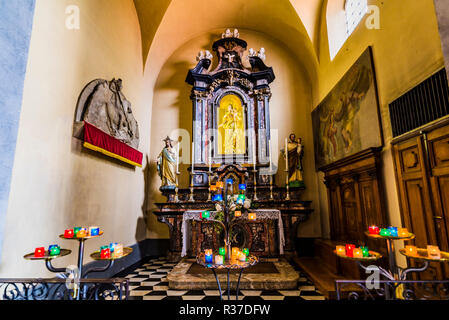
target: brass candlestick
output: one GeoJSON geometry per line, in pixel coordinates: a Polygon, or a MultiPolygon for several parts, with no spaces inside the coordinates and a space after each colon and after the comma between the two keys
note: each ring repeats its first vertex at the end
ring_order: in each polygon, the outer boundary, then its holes
{"type": "Polygon", "coordinates": [[[193,180],[194,174],[195,173],[191,172],[191,176],[190,191],[189,202],[194,202],[194,198],[193,189],[194,191],[193,184],[193,180]]]}
{"type": "Polygon", "coordinates": [[[180,172],[176,172],[176,180],[175,195],[174,202],[179,202],[178,192],[179,188],[179,178],[180,172]]]}
{"type": "Polygon", "coordinates": [[[285,170],[286,174],[286,196],[285,200],[290,200],[289,189],[289,183],[288,170],[285,170]]]}
{"type": "Polygon", "coordinates": [[[257,195],[257,170],[254,169],[253,171],[254,175],[254,195],[253,200],[256,201],[258,200],[257,195]]]}
{"type": "Polygon", "coordinates": [[[209,170],[208,173],[208,181],[209,185],[208,192],[208,197],[207,201],[209,202],[213,201],[211,199],[211,181],[212,171],[209,170]]]}

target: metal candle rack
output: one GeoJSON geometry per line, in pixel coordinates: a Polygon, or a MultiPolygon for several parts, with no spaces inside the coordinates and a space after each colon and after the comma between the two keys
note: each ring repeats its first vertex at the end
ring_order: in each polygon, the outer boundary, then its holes
{"type": "MultiPolygon", "coordinates": [[[[80,237],[66,238],[63,234],[59,236],[61,239],[70,240],[76,240],[79,242],[78,253],[77,272],[75,276],[74,294],[76,294],[76,300],[80,300],[81,298],[80,294],[82,293],[83,300],[86,298],[87,290],[86,285],[82,286],[81,290],[78,290],[76,283],[76,280],[82,279],[86,278],[88,274],[95,272],[102,272],[106,271],[113,266],[116,259],[120,259],[128,255],[132,252],[132,248],[124,248],[124,254],[120,257],[108,259],[101,259],[93,257],[96,260],[108,260],[107,264],[103,267],[87,269],[89,270],[85,270],[83,263],[84,251],[84,245],[85,241],[102,236],[104,232],[100,231],[99,235],[93,236],[80,237]]],[[[61,249],[61,253],[56,256],[44,255],[44,257],[35,257],[33,253],[26,254],[24,258],[28,260],[45,260],[45,264],[47,269],[51,272],[56,273],[63,273],[67,278],[67,273],[71,273],[72,270],[68,268],[55,268],[52,264],[52,260],[65,256],[71,253],[71,250],[65,249],[61,249]]]]}

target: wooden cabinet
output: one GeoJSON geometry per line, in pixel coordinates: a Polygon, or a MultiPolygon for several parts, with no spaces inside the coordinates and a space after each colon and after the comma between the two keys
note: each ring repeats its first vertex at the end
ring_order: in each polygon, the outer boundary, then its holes
{"type": "Polygon", "coordinates": [[[372,148],[327,166],[320,169],[325,173],[325,183],[327,187],[330,212],[331,238],[336,241],[352,242],[356,244],[366,244],[372,248],[379,248],[379,242],[368,239],[364,233],[370,225],[387,225],[384,204],[385,203],[381,186],[380,169],[380,156],[381,148],[372,148]]]}
{"type": "MultiPolygon", "coordinates": [[[[449,118],[428,126],[395,139],[392,143],[401,210],[401,215],[404,226],[416,234],[415,245],[425,248],[429,244],[438,245],[441,250],[448,251],[449,247],[448,239],[449,231],[448,227],[449,217],[449,118]]],[[[424,278],[443,277],[449,277],[448,267],[438,263],[432,263],[430,270],[424,278]]]]}

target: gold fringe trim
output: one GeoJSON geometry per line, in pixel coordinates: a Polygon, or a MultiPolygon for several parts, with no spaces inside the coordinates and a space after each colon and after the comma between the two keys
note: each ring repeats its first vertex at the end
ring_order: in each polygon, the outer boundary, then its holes
{"type": "Polygon", "coordinates": [[[93,145],[87,142],[84,142],[83,146],[87,148],[95,151],[100,152],[108,156],[119,160],[126,163],[142,168],[142,165],[123,157],[119,155],[113,153],[104,149],[93,145]]]}

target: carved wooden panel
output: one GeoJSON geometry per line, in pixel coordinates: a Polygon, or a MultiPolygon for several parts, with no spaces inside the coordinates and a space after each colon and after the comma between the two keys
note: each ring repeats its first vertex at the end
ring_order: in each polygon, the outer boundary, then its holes
{"type": "Polygon", "coordinates": [[[443,167],[449,166],[449,137],[433,142],[432,150],[434,151],[433,155],[435,166],[445,166],[443,167]]]}
{"type": "Polygon", "coordinates": [[[344,224],[346,228],[346,237],[348,240],[353,239],[357,239],[361,236],[359,234],[361,230],[362,222],[361,212],[360,212],[355,188],[357,186],[353,183],[342,186],[342,206],[344,217],[344,224]]]}
{"type": "Polygon", "coordinates": [[[421,170],[421,164],[419,156],[419,151],[416,145],[412,147],[400,151],[400,155],[402,172],[407,173],[412,172],[416,172],[421,170]]]}
{"type": "Polygon", "coordinates": [[[369,224],[386,225],[384,204],[379,175],[380,159],[380,148],[375,149],[370,149],[326,167],[323,170],[325,174],[326,184],[328,188],[328,197],[330,213],[331,234],[332,240],[350,242],[357,244],[369,244],[371,248],[383,251],[379,246],[379,242],[375,243],[371,243],[366,237],[364,233],[369,224]]]}
{"type": "Polygon", "coordinates": [[[405,226],[416,235],[415,242],[416,245],[422,248],[427,246],[433,239],[431,230],[432,226],[427,223],[426,215],[430,209],[427,197],[426,196],[422,179],[413,180],[405,181],[404,186],[404,193],[408,215],[404,217],[405,226]]]}

